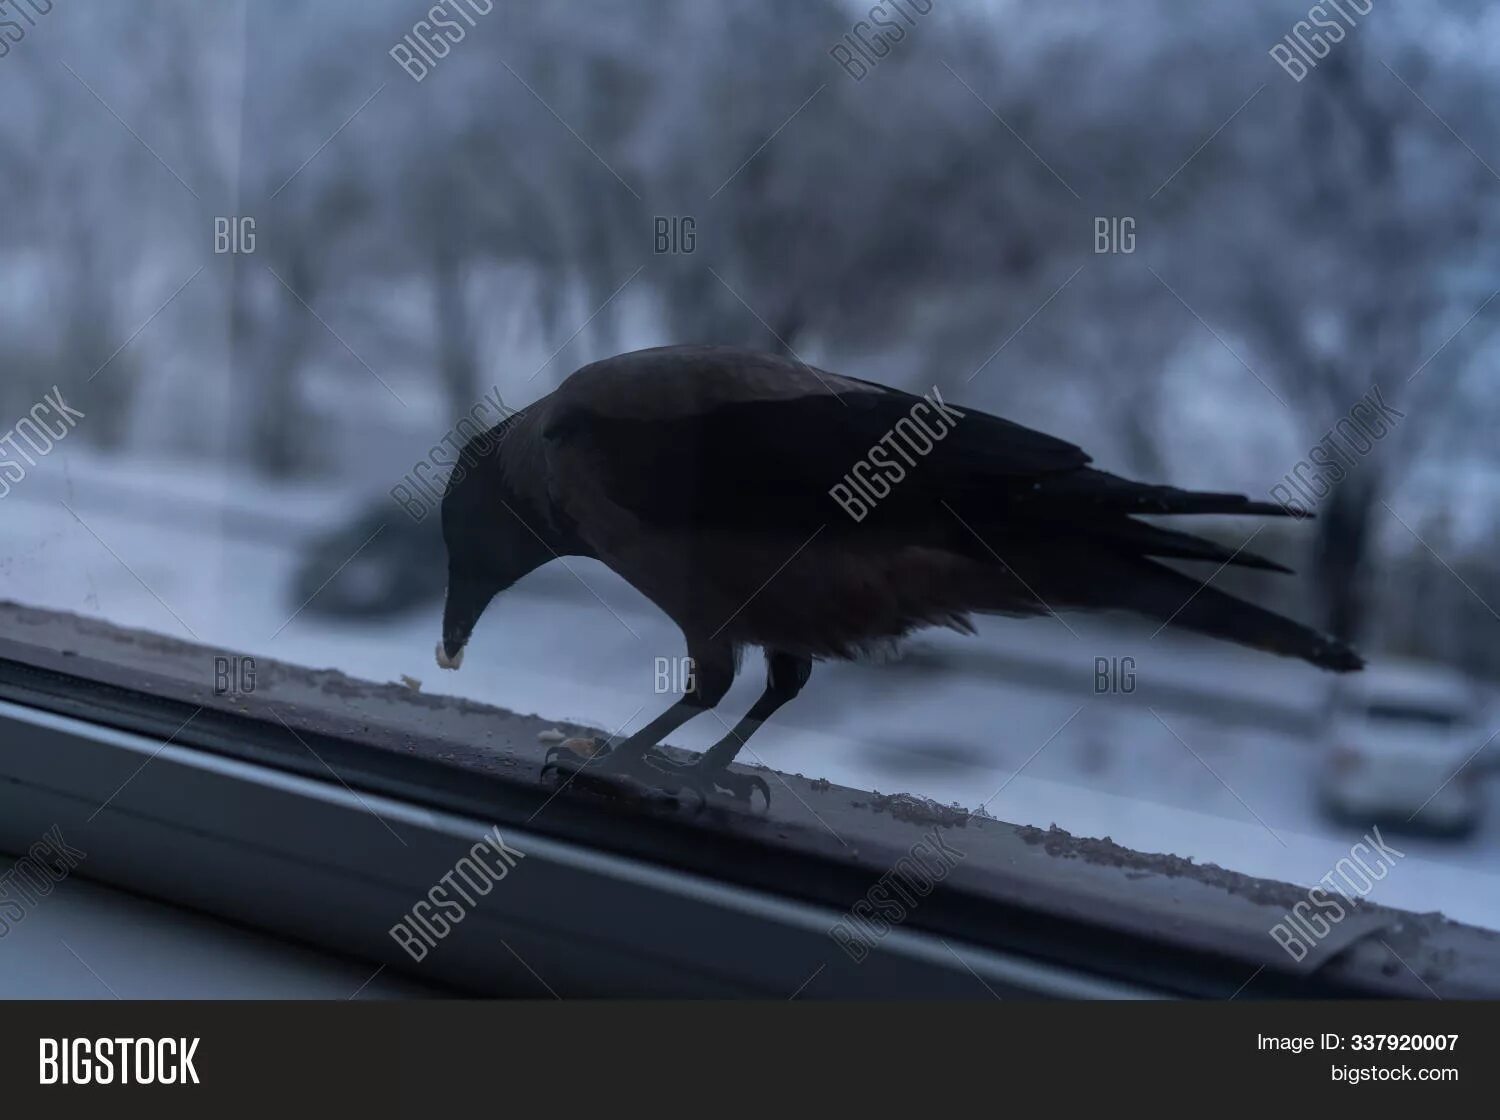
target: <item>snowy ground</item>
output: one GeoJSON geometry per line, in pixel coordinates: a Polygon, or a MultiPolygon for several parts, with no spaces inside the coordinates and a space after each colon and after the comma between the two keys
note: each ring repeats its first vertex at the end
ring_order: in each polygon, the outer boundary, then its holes
{"type": "MultiPolygon", "coordinates": [[[[1262,876],[1312,884],[1332,869],[1364,831],[1328,823],[1314,804],[1314,748],[1302,732],[1327,680],[1307,667],[1204,641],[1074,619],[986,623],[978,640],[931,632],[893,665],[820,665],[808,690],[753,741],[744,760],[881,792],[907,791],[986,810],[1003,820],[1104,837],[1141,850],[1176,854],[1262,876]],[[1094,663],[1100,657],[1134,657],[1138,686],[1133,696],[1094,694],[1094,663]]],[[[333,624],[289,599],[298,543],[358,508],[350,494],[313,490],[279,491],[200,471],[105,464],[61,447],[0,503],[0,596],[378,680],[419,677],[427,689],[606,728],[632,731],[672,700],[653,691],[656,660],[683,654],[677,630],[638,594],[596,563],[574,561],[539,572],[497,601],[478,630],[460,673],[440,674],[433,663],[438,608],[378,624],[333,624]]],[[[1477,834],[1462,842],[1390,837],[1407,856],[1372,893],[1372,900],[1500,928],[1500,783],[1488,780],[1486,819],[1477,834]]],[[[723,709],[730,723],[760,689],[760,666],[750,661],[723,709]]],[[[723,734],[723,725],[706,715],[672,738],[678,745],[699,748],[723,734]]]]}

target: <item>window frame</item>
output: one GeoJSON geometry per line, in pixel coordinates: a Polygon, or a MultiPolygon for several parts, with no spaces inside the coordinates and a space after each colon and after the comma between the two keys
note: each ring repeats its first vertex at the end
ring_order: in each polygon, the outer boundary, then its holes
{"type": "MultiPolygon", "coordinates": [[[[0,666],[0,847],[19,851],[57,821],[79,820],[116,790],[122,774],[135,774],[92,819],[64,831],[91,855],[80,874],[403,971],[473,994],[541,994],[533,970],[558,992],[579,994],[790,996],[813,975],[805,996],[935,998],[1043,997],[1426,996],[1426,980],[1390,969],[1356,922],[1344,933],[1351,941],[1313,972],[1297,974],[1265,930],[1206,924],[1192,914],[1165,915],[1151,937],[1111,908],[1107,894],[1081,898],[1075,885],[1006,901],[944,884],[857,965],[827,933],[879,877],[826,851],[791,849],[744,829],[705,830],[674,819],[561,796],[532,824],[535,785],[372,747],[355,739],[304,728],[298,740],[250,715],[206,707],[169,745],[163,743],[193,711],[190,703],[19,661],[16,643],[4,642],[0,666]],[[514,889],[495,889],[419,964],[413,964],[387,932],[471,844],[494,827],[526,856],[514,889]]],[[[1448,922],[1425,940],[1414,968],[1456,947],[1469,964],[1446,990],[1461,995],[1493,994],[1500,979],[1500,936],[1448,922]]],[[[1102,891],[1131,891],[1127,868],[1089,868],[1102,891]]]]}

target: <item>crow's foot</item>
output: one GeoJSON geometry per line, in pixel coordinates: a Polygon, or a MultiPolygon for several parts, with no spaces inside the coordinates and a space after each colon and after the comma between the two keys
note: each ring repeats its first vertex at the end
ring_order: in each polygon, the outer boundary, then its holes
{"type": "Polygon", "coordinates": [[[579,788],[659,805],[678,805],[685,789],[695,795],[699,809],[726,798],[751,806],[756,790],[762,797],[762,814],[770,808],[769,784],[758,775],[744,775],[722,766],[706,768],[701,760],[681,762],[654,746],[637,760],[626,761],[615,754],[603,739],[571,740],[546,752],[542,774],[544,781],[550,776],[579,788]]]}
{"type": "Polygon", "coordinates": [[[617,797],[659,807],[675,807],[680,803],[676,789],[661,781],[663,774],[642,761],[627,763],[617,757],[611,758],[611,749],[603,739],[570,740],[547,751],[540,776],[544,781],[555,780],[560,788],[571,786],[576,789],[617,797]]]}
{"type": "Polygon", "coordinates": [[[669,782],[679,782],[699,795],[705,804],[728,797],[746,805],[753,805],[753,794],[758,791],[762,798],[761,813],[768,812],[771,798],[768,783],[760,775],[738,773],[723,765],[707,766],[701,758],[687,762],[680,762],[657,750],[648,753],[646,760],[651,767],[669,776],[669,782]]]}

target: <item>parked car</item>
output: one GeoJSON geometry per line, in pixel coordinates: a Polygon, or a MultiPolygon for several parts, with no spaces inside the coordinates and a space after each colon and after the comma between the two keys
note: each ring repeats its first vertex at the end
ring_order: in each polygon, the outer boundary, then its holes
{"type": "Polygon", "coordinates": [[[1465,835],[1479,823],[1482,802],[1478,783],[1490,760],[1479,755],[1490,734],[1481,722],[1483,706],[1479,692],[1463,674],[1447,667],[1415,662],[1388,661],[1372,663],[1364,672],[1341,679],[1334,687],[1324,727],[1319,782],[1320,800],[1331,816],[1357,824],[1380,823],[1439,834],[1465,835]]]}
{"type": "Polygon", "coordinates": [[[447,569],[439,515],[433,511],[418,523],[387,497],[370,501],[355,518],[316,537],[306,546],[289,589],[289,603],[304,607],[309,614],[343,618],[384,618],[440,602],[446,585],[447,569]]]}

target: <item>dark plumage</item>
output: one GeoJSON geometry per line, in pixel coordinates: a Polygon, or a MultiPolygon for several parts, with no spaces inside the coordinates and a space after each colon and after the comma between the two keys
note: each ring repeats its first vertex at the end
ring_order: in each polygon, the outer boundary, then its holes
{"type": "Polygon", "coordinates": [[[767,651],[767,690],[744,720],[689,773],[672,779],[746,794],[747,781],[724,768],[747,736],[805,683],[814,658],[847,657],[932,624],[967,630],[974,612],[1026,616],[1068,609],[1133,611],[1166,623],[1343,672],[1362,667],[1357,654],[1334,639],[1187,577],[1159,562],[1163,558],[1286,571],[1263,557],[1137,520],[1135,514],[1284,514],[1280,506],[1232,495],[1141,484],[1094,469],[1087,454],[1070,443],[984,413],[823,371],[778,356],[729,348],[665,347],[622,355],[582,367],[550,394],[471,444],[445,495],[442,514],[450,568],[439,662],[455,668],[475,624],[494,595],[556,556],[592,556],[606,563],[666,612],[681,627],[696,668],[696,690],[608,755],[603,768],[658,781],[667,762],[653,747],[671,730],[721,699],[733,679],[739,648],[755,644],[767,651]],[[933,437],[925,454],[893,454],[892,429],[909,432],[915,414],[933,437]],[[830,495],[863,459],[886,481],[830,495]]]}

